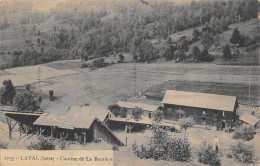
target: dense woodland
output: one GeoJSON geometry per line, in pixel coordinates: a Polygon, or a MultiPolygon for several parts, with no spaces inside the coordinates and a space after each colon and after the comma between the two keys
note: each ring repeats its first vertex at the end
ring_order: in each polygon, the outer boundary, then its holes
{"type": "MultiPolygon", "coordinates": [[[[219,45],[219,34],[228,29],[228,25],[233,23],[246,21],[258,17],[258,8],[259,4],[257,0],[220,0],[204,1],[202,0],[183,5],[177,5],[171,2],[163,1],[126,1],[129,3],[117,2],[109,6],[104,5],[95,10],[83,6],[85,2],[78,3],[72,2],[61,3],[47,13],[42,14],[38,12],[28,13],[22,15],[18,24],[33,24],[32,28],[27,30],[30,35],[37,37],[36,41],[25,39],[26,47],[25,51],[16,51],[8,53],[15,55],[11,66],[33,65],[63,59],[73,59],[80,58],[84,60],[108,56],[115,53],[121,53],[130,52],[133,56],[133,60],[137,62],[151,62],[158,58],[165,58],[165,60],[172,60],[183,61],[188,58],[192,58],[195,62],[202,61],[211,61],[212,59],[208,53],[208,49],[213,45],[219,45]],[[193,38],[182,37],[174,42],[168,35],[190,28],[194,28],[193,34],[193,38]],[[46,22],[49,18],[55,18],[55,25],[51,25],[52,29],[47,32],[42,32],[34,25],[46,22]],[[202,51],[197,47],[189,48],[190,43],[200,40],[204,47],[202,51]],[[160,44],[154,44],[151,40],[156,40],[160,44]],[[195,28],[203,26],[201,31],[195,28]],[[187,53],[190,48],[192,50],[190,54],[187,53]]],[[[239,41],[237,46],[243,46],[247,43],[255,43],[259,41],[258,35],[253,39],[246,36],[240,36],[239,41]]],[[[0,28],[3,29],[8,28],[12,24],[6,17],[1,21],[0,28]]]]}

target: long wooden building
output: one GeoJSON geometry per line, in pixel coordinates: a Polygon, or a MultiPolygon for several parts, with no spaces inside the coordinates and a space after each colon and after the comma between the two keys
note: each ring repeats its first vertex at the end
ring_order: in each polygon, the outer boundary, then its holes
{"type": "Polygon", "coordinates": [[[167,90],[163,99],[162,102],[164,105],[164,117],[169,120],[177,120],[183,116],[189,116],[193,117],[196,123],[199,124],[216,125],[220,123],[223,128],[232,126],[232,121],[237,119],[236,111],[237,103],[237,98],[234,96],[229,96],[212,94],[192,92],[181,91],[171,90],[167,90]],[[183,115],[179,114],[183,111],[183,115]]]}

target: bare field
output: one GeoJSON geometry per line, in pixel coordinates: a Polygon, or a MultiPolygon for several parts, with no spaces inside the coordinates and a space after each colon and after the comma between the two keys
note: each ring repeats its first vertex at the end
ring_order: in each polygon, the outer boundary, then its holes
{"type": "MultiPolygon", "coordinates": [[[[65,76],[61,76],[45,80],[41,87],[42,92],[48,94],[48,90],[54,90],[54,95],[59,98],[55,101],[51,102],[47,101],[43,101],[42,106],[47,109],[59,111],[66,111],[69,106],[76,105],[81,105],[87,103],[91,105],[101,105],[105,107],[118,101],[129,97],[139,90],[143,90],[144,91],[152,87],[154,87],[167,81],[172,80],[171,83],[182,88],[176,88],[180,90],[192,90],[211,93],[223,93],[226,95],[234,95],[246,102],[248,94],[247,96],[249,82],[249,78],[248,74],[250,69],[251,100],[259,104],[259,97],[260,75],[260,71],[258,66],[224,66],[208,64],[141,64],[127,63],[125,64],[119,64],[91,71],[88,69],[76,69],[80,73],[65,76]],[[204,77],[211,80],[205,83],[205,79],[196,79],[204,77]],[[208,90],[212,88],[214,90],[208,90]]],[[[66,68],[66,62],[68,66],[72,66],[67,60],[64,65],[58,64],[66,68]]],[[[154,93],[161,93],[162,90],[160,88],[154,93]]],[[[72,61],[73,65],[76,61],[72,61]]]]}

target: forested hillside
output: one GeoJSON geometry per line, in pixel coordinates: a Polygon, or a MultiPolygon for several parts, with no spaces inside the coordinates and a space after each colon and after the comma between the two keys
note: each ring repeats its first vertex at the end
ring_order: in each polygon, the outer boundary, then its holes
{"type": "MultiPolygon", "coordinates": [[[[22,3],[22,5],[15,5],[16,9],[10,4],[1,2],[0,6],[1,12],[0,30],[1,68],[6,68],[16,66],[33,65],[57,60],[68,59],[75,59],[79,58],[85,60],[107,56],[118,53],[131,53],[133,60],[137,62],[152,62],[159,58],[166,60],[185,61],[189,60],[194,62],[207,61],[212,61],[214,58],[210,55],[208,50],[214,45],[218,47],[220,40],[219,35],[228,30],[230,24],[245,22],[258,16],[258,8],[259,4],[257,0],[231,0],[193,1],[190,3],[180,4],[169,1],[150,0],[148,1],[140,0],[116,1],[112,0],[105,4],[94,1],[80,1],[82,0],[68,1],[63,0],[56,3],[54,7],[47,10],[45,5],[52,2],[42,4],[39,2],[36,6],[29,3],[22,3]],[[192,29],[192,38],[184,35],[176,39],[169,37],[187,29],[192,29]],[[190,48],[190,46],[199,41],[203,46],[203,48],[195,47],[190,48]],[[19,14],[15,11],[21,11],[19,14]]],[[[231,42],[235,48],[240,47],[249,47],[259,42],[259,35],[245,35],[241,34],[238,42],[231,42]]]]}

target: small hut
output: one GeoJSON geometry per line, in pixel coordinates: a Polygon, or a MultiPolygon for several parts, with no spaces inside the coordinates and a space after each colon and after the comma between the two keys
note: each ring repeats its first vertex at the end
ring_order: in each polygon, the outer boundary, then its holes
{"type": "Polygon", "coordinates": [[[244,122],[252,126],[257,127],[259,127],[257,125],[260,120],[260,119],[256,117],[246,113],[242,115],[239,119],[244,122]]]}

